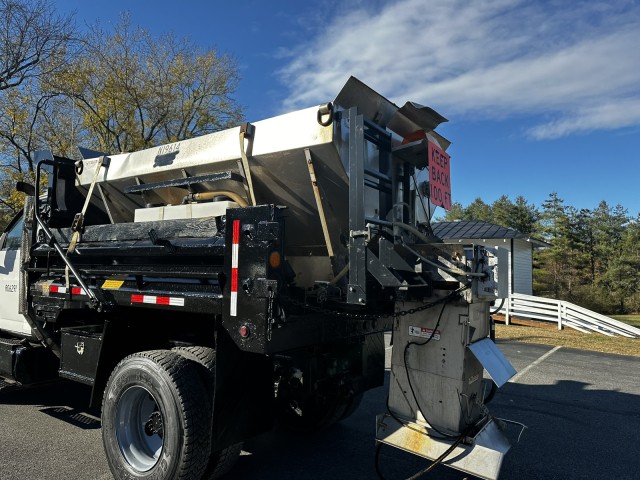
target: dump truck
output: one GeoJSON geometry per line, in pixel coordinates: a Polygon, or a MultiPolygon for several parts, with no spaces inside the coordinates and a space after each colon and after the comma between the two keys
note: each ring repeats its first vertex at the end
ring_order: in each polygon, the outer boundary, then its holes
{"type": "Polygon", "coordinates": [[[213,479],[225,474],[237,459],[244,440],[272,429],[274,424],[312,434],[352,415],[366,391],[385,384],[385,334],[391,334],[392,348],[388,403],[370,425],[377,441],[484,478],[496,478],[509,445],[504,422],[491,416],[484,403],[515,372],[492,341],[489,305],[503,294],[506,264],[500,251],[479,245],[450,245],[433,236],[430,223],[435,207],[450,204],[449,141],[434,130],[446,119],[430,108],[410,101],[399,107],[352,76],[331,102],[234,128],[139,151],[113,154],[81,149],[82,159],[67,159],[48,151],[37,152],[36,185],[17,184],[25,196],[24,211],[11,221],[0,239],[0,386],[9,388],[59,377],[91,386],[91,406],[100,407],[104,452],[115,479],[213,479]]]}

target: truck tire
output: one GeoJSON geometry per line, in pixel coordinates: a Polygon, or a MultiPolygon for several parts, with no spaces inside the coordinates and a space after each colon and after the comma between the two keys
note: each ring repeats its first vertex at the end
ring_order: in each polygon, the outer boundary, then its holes
{"type": "Polygon", "coordinates": [[[206,390],[198,374],[196,365],[182,356],[168,350],[157,350],[136,353],[125,358],[116,366],[107,384],[102,407],[102,437],[108,464],[116,480],[133,479],[164,480],[196,480],[201,478],[207,464],[210,448],[210,411],[207,404],[200,400],[206,396],[206,390]]]}
{"type": "MultiPolygon", "coordinates": [[[[216,354],[213,348],[197,346],[191,346],[187,347],[176,347],[171,350],[190,360],[198,363],[202,368],[199,369],[203,384],[206,385],[210,411],[213,411],[213,394],[215,386],[215,370],[216,354]]],[[[237,461],[242,450],[243,442],[239,442],[228,447],[216,450],[214,445],[203,477],[204,480],[215,480],[230,471],[237,461]]]]}

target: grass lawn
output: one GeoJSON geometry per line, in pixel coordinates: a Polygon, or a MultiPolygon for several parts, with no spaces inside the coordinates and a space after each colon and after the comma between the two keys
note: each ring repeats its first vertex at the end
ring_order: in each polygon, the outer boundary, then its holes
{"type": "Polygon", "coordinates": [[[640,315],[636,314],[637,315],[611,315],[611,318],[613,318],[624,322],[630,325],[640,328],[640,315]]]}
{"type": "MultiPolygon", "coordinates": [[[[640,339],[621,337],[611,337],[597,333],[588,334],[566,327],[562,330],[557,330],[557,324],[525,320],[514,319],[508,327],[501,318],[496,318],[496,339],[567,347],[585,350],[636,356],[640,357],[640,339]]],[[[640,315],[634,316],[620,316],[612,317],[640,328],[640,315]],[[628,317],[633,317],[633,321],[628,321],[628,317]]]]}

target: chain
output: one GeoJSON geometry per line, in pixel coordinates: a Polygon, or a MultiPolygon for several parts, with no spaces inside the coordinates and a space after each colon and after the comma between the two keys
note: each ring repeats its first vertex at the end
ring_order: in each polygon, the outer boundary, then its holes
{"type": "Polygon", "coordinates": [[[275,320],[273,317],[273,305],[275,294],[273,290],[270,290],[267,302],[267,341],[271,341],[273,324],[275,320]]]}
{"type": "Polygon", "coordinates": [[[341,317],[356,320],[374,320],[392,317],[401,317],[418,313],[431,308],[437,305],[451,301],[458,297],[460,293],[470,287],[466,286],[457,290],[446,296],[432,302],[429,302],[414,308],[388,314],[361,314],[344,312],[316,306],[308,304],[307,302],[299,301],[289,297],[280,297],[293,305],[319,313],[341,317]]]}
{"type": "Polygon", "coordinates": [[[350,313],[311,305],[306,302],[293,299],[293,298],[281,296],[282,299],[293,305],[310,310],[316,313],[319,313],[357,320],[372,320],[385,318],[393,316],[393,314],[364,314],[350,313]]]}

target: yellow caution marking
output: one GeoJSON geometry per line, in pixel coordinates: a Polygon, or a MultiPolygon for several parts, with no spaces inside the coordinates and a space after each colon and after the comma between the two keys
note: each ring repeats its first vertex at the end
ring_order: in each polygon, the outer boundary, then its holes
{"type": "Polygon", "coordinates": [[[104,289],[117,289],[121,288],[124,283],[124,280],[112,279],[106,279],[101,288],[104,289]]]}

